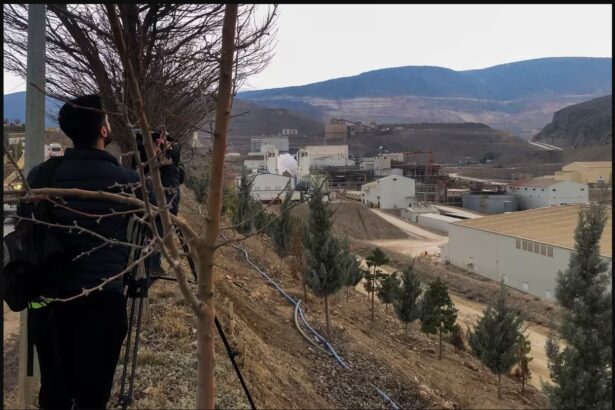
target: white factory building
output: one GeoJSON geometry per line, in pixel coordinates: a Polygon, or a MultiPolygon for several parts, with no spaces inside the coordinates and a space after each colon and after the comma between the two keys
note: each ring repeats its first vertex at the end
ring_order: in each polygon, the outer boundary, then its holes
{"type": "Polygon", "coordinates": [[[518,194],[518,205],[520,210],[531,209],[558,205],[571,204],[583,204],[589,202],[588,186],[577,182],[557,180],[552,177],[541,177],[514,183],[511,188],[511,193],[518,194]]]}
{"type": "MultiPolygon", "coordinates": [[[[284,190],[294,190],[295,186],[295,179],[291,176],[264,173],[249,175],[249,178],[253,180],[252,186],[251,195],[255,200],[263,202],[269,202],[277,200],[283,201],[285,196],[284,190]]],[[[236,186],[240,185],[240,177],[237,177],[236,186]]]]}
{"type": "Polygon", "coordinates": [[[348,145],[308,145],[298,151],[296,156],[298,167],[298,176],[303,177],[310,174],[310,168],[354,166],[355,162],[352,160],[348,159],[348,145]]]}
{"type": "Polygon", "coordinates": [[[415,198],[416,189],[415,180],[401,175],[391,175],[361,186],[361,200],[363,204],[372,207],[376,207],[384,209],[395,209],[397,208],[406,209],[415,198]]]}
{"type": "MultiPolygon", "coordinates": [[[[277,147],[270,144],[259,145],[260,152],[256,153],[250,153],[244,162],[244,166],[253,173],[248,176],[253,181],[252,186],[251,195],[256,201],[267,202],[284,199],[284,193],[280,193],[285,189],[294,191],[296,179],[288,174],[280,175],[279,164],[279,151],[277,147]]],[[[236,178],[236,187],[240,186],[241,175],[236,178]]]]}
{"type": "MultiPolygon", "coordinates": [[[[488,216],[456,222],[449,225],[449,242],[442,246],[442,260],[495,281],[503,281],[507,285],[539,297],[554,300],[557,272],[567,270],[571,254],[574,250],[574,232],[577,225],[579,211],[583,205],[563,205],[488,216]]],[[[612,266],[612,207],[607,207],[608,219],[600,241],[600,256],[612,266]]]]}

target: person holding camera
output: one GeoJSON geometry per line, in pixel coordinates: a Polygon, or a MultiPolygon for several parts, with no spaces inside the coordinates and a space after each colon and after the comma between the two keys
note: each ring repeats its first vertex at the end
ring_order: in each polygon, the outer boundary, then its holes
{"type": "MultiPolygon", "coordinates": [[[[167,133],[163,127],[157,127],[160,129],[151,133],[156,156],[160,158],[160,166],[164,166],[167,170],[161,177],[161,182],[165,192],[165,199],[170,211],[173,215],[177,215],[179,206],[180,196],[180,185],[184,180],[184,171],[180,161],[181,153],[179,143],[167,133]]],[[[148,268],[152,277],[161,276],[164,274],[161,265],[161,255],[159,251],[152,255],[148,261],[148,268]]],[[[137,133],[137,145],[139,149],[141,162],[147,162],[147,157],[143,143],[143,137],[141,133],[137,133]]],[[[160,217],[156,218],[156,226],[160,235],[164,234],[160,217]]],[[[149,166],[145,166],[145,175],[149,175],[149,166]]],[[[133,168],[136,168],[136,163],[133,159],[133,168]]]]}
{"type": "MultiPolygon", "coordinates": [[[[47,305],[33,306],[28,310],[33,342],[38,354],[41,378],[39,404],[41,409],[105,409],[110,397],[114,375],[122,344],[127,332],[127,315],[123,279],[119,277],[110,281],[96,291],[65,302],[52,302],[47,305]]],[[[133,207],[113,201],[66,196],[64,206],[49,207],[49,222],[58,226],[83,228],[96,235],[86,234],[77,229],[50,228],[50,232],[66,251],[49,262],[42,296],[57,298],[69,298],[100,286],[102,282],[125,270],[129,260],[129,247],[117,246],[114,242],[126,242],[129,214],[133,207]]],[[[51,182],[46,182],[47,163],[39,164],[28,173],[27,180],[32,189],[46,187],[120,193],[127,187],[139,183],[138,173],[121,165],[105,148],[111,142],[111,128],[100,97],[96,95],[84,95],[65,103],[60,110],[58,120],[60,128],[73,142],[73,148],[68,148],[54,171],[51,182]]],[[[29,219],[34,212],[34,204],[22,203],[17,210],[19,216],[29,219]]],[[[160,169],[163,180],[173,179],[171,167],[165,166],[160,169]]],[[[151,194],[146,200],[153,201],[151,194]]]]}

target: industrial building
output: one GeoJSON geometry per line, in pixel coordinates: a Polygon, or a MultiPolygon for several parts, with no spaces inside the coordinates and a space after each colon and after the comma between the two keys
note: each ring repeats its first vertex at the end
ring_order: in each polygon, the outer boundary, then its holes
{"type": "Polygon", "coordinates": [[[448,188],[446,191],[446,204],[451,206],[462,207],[463,205],[463,195],[471,192],[470,188],[448,188]]]}
{"type": "Polygon", "coordinates": [[[344,120],[331,119],[328,123],[325,123],[325,141],[333,139],[341,139],[345,144],[348,134],[348,126],[344,120]]]}
{"type": "Polygon", "coordinates": [[[557,180],[552,177],[541,177],[524,181],[514,182],[511,188],[511,193],[518,194],[519,209],[524,210],[551,206],[569,204],[583,204],[589,202],[588,185],[572,181],[565,181],[557,180]]]}
{"type": "MultiPolygon", "coordinates": [[[[266,173],[260,173],[247,176],[253,181],[252,186],[251,195],[255,200],[263,202],[280,201],[284,199],[284,194],[282,191],[286,189],[292,191],[295,189],[295,179],[289,176],[266,173]]],[[[239,187],[241,177],[239,176],[236,181],[236,186],[239,187]]]]}
{"type": "Polygon", "coordinates": [[[361,186],[361,193],[362,203],[371,207],[376,207],[384,209],[391,209],[404,208],[408,207],[415,198],[416,188],[414,180],[400,175],[391,175],[377,180],[361,186]]]}
{"type": "MultiPolygon", "coordinates": [[[[498,282],[502,281],[507,285],[541,298],[554,299],[557,272],[567,270],[571,254],[574,250],[574,233],[577,225],[579,212],[584,205],[562,205],[470,219],[449,224],[449,242],[442,246],[442,257],[444,261],[498,282]]],[[[612,207],[607,207],[608,219],[600,241],[600,257],[612,266],[612,207]]]]}
{"type": "Polygon", "coordinates": [[[449,233],[449,228],[451,224],[460,221],[461,219],[453,217],[442,215],[435,213],[426,213],[418,215],[418,225],[447,234],[449,233]]]}
{"type": "Polygon", "coordinates": [[[298,176],[303,177],[309,175],[311,168],[344,167],[355,166],[355,161],[348,159],[348,145],[324,145],[318,146],[312,145],[308,145],[298,151],[296,156],[297,162],[298,176]]]}
{"type": "Polygon", "coordinates": [[[557,180],[577,182],[583,184],[587,184],[591,187],[598,185],[608,184],[612,177],[612,161],[596,161],[594,162],[574,162],[564,166],[561,171],[555,172],[555,179],[557,180]]]}
{"type": "Polygon", "coordinates": [[[432,205],[416,203],[412,203],[409,207],[406,208],[401,211],[401,217],[409,221],[409,222],[418,224],[419,220],[419,216],[426,214],[439,214],[439,210],[432,205]]]}
{"type": "Polygon", "coordinates": [[[265,171],[272,174],[278,174],[278,167],[279,151],[274,145],[266,144],[259,147],[260,152],[249,153],[244,160],[244,167],[252,172],[265,171]]]}
{"type": "Polygon", "coordinates": [[[497,214],[516,211],[518,210],[518,196],[514,194],[503,192],[505,191],[480,191],[478,192],[470,192],[462,195],[462,207],[467,209],[485,214],[497,214]]]}
{"type": "Polygon", "coordinates": [[[289,151],[289,140],[287,135],[283,137],[271,137],[251,138],[251,153],[257,153],[262,152],[266,145],[274,146],[278,151],[283,153],[289,151]]]}

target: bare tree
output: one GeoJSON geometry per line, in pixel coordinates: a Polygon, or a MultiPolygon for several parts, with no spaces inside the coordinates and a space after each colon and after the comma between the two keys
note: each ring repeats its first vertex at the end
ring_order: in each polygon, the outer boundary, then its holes
{"type": "MultiPolygon", "coordinates": [[[[123,149],[135,156],[140,179],[139,184],[122,188],[121,193],[51,188],[31,189],[22,175],[25,186],[22,201],[52,201],[55,205],[68,208],[63,198],[68,197],[117,202],[133,206],[131,213],[144,214],[138,220],[149,225],[154,237],[140,248],[141,255],[121,272],[116,273],[95,287],[63,299],[52,299],[66,302],[103,288],[110,281],[123,275],[158,248],[176,276],[180,290],[197,318],[197,345],[198,373],[196,402],[197,408],[213,408],[215,400],[215,365],[213,332],[215,315],[213,277],[214,255],[219,247],[247,238],[243,237],[218,243],[223,195],[224,159],[233,93],[242,78],[268,61],[264,54],[269,42],[264,38],[274,19],[275,7],[258,29],[249,29],[253,23],[254,6],[240,7],[236,4],[218,5],[108,5],[76,6],[52,5],[48,21],[48,40],[52,39],[51,53],[47,58],[52,62],[50,86],[60,95],[81,94],[85,92],[101,92],[108,115],[114,115],[115,123],[127,131],[134,123],[142,130],[148,162],[142,163],[137,152],[135,139],[130,131],[124,136],[123,149]],[[152,122],[158,120],[156,108],[150,108],[146,100],[150,97],[153,107],[157,104],[150,88],[143,86],[153,78],[162,79],[161,86],[168,86],[164,59],[160,59],[159,49],[165,50],[164,55],[181,56],[184,52],[192,70],[210,71],[208,79],[187,78],[178,87],[187,87],[187,92],[176,91],[159,109],[182,106],[187,103],[184,98],[192,92],[199,92],[191,81],[208,87],[201,95],[215,101],[215,122],[204,216],[206,229],[199,234],[180,217],[172,215],[166,202],[159,170],[161,165],[150,134],[152,122]],[[191,290],[181,263],[182,253],[179,248],[175,227],[179,228],[188,246],[187,254],[195,261],[199,289],[196,294],[191,290]],[[149,166],[156,205],[138,198],[148,198],[144,169],[149,166]],[[62,52],[74,63],[72,72],[61,58],[62,52]],[[154,222],[158,216],[162,219],[163,233],[159,233],[154,222]],[[60,39],[59,32],[63,32],[73,40],[67,42],[60,39]],[[258,59],[262,61],[244,64],[243,59],[258,59]],[[200,24],[208,24],[208,30],[200,31],[200,24]],[[210,58],[216,69],[206,65],[210,58]],[[197,47],[203,41],[209,48],[197,47]],[[168,27],[161,34],[159,27],[168,27]],[[221,34],[212,33],[217,28],[221,34]]],[[[104,245],[136,247],[130,243],[119,243],[76,225],[64,226],[37,220],[35,222],[94,236],[104,245]]],[[[20,20],[19,6],[4,6],[14,31],[20,20]]],[[[176,114],[181,120],[193,121],[189,110],[176,114]]],[[[8,58],[16,68],[23,68],[18,55],[8,58]]],[[[98,219],[119,214],[112,210],[107,214],[86,215],[98,219]]],[[[200,102],[200,110],[208,115],[209,107],[200,102]]],[[[12,46],[19,50],[15,38],[20,36],[13,32],[12,46]]],[[[90,252],[85,252],[81,257],[87,257],[90,252]]]]}
{"type": "MultiPolygon", "coordinates": [[[[225,8],[220,4],[122,4],[118,5],[118,17],[126,34],[126,44],[147,116],[155,127],[163,125],[181,139],[202,128],[205,120],[212,119],[219,76],[218,67],[221,56],[222,25],[225,8]]],[[[117,49],[105,6],[101,4],[48,4],[46,39],[47,94],[62,100],[87,92],[100,94],[110,116],[110,121],[122,152],[130,151],[131,126],[138,122],[138,116],[122,70],[123,66],[117,49]]],[[[260,71],[272,58],[273,30],[277,8],[273,5],[261,20],[257,22],[257,5],[241,5],[238,11],[236,32],[235,89],[250,75],[260,71]]],[[[4,61],[6,69],[25,78],[26,65],[27,4],[5,4],[4,9],[4,61]]]]}

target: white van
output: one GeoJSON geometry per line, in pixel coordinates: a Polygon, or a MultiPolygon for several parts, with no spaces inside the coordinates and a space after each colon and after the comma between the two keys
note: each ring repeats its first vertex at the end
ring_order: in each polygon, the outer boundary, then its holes
{"type": "Polygon", "coordinates": [[[61,145],[58,143],[53,143],[49,144],[45,144],[45,160],[49,158],[50,157],[56,157],[63,156],[63,151],[61,145]]]}

